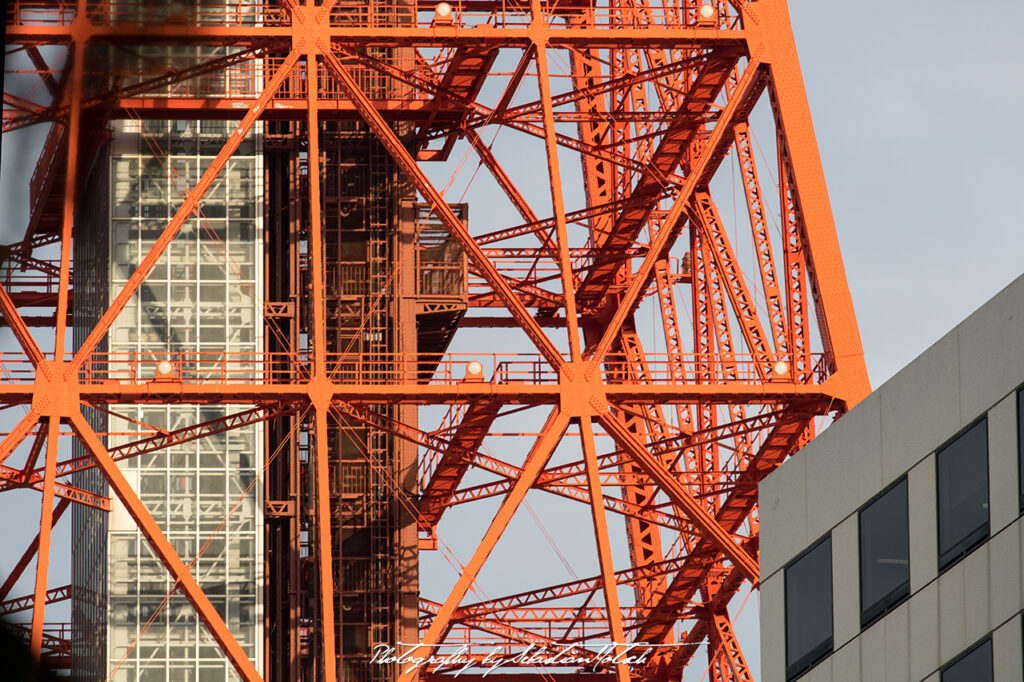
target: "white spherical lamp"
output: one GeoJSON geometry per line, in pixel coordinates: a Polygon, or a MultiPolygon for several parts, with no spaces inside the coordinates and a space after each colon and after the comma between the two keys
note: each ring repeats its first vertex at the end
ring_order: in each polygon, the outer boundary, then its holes
{"type": "Polygon", "coordinates": [[[483,364],[476,360],[469,362],[466,366],[466,370],[465,379],[468,381],[481,381],[484,379],[483,372],[483,364]]]}

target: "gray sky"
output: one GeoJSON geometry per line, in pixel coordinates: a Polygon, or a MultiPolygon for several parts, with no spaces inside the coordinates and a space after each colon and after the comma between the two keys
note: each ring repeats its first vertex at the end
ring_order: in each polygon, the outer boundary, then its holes
{"type": "MultiPolygon", "coordinates": [[[[1024,92],[1020,84],[1024,59],[1016,49],[1024,6],[1008,0],[972,5],[946,0],[923,3],[840,3],[817,0],[791,0],[791,13],[847,273],[858,316],[872,387],[877,387],[1024,270],[1024,236],[1017,207],[1024,147],[1018,129],[1024,92]]],[[[10,181],[27,162],[23,146],[5,141],[3,163],[5,220],[0,241],[9,241],[21,232],[25,221],[16,197],[26,189],[10,181]]],[[[755,597],[744,608],[739,631],[753,669],[758,669],[755,597]]],[[[5,575],[16,554],[0,550],[0,575],[5,575]]],[[[13,495],[38,514],[34,494],[13,495]]],[[[10,540],[9,528],[0,530],[1,540],[10,540]]]]}
{"type": "MultiPolygon", "coordinates": [[[[1024,101],[1024,57],[1017,48],[1024,5],[1006,0],[976,6],[947,0],[931,2],[850,3],[790,0],[791,15],[849,284],[854,300],[872,387],[880,385],[1024,271],[1024,227],[1018,205],[1024,144],[1018,131],[1024,101]]],[[[757,627],[746,606],[737,630],[756,678],[760,680],[757,627]]],[[[701,680],[702,669],[687,673],[686,682],[701,680]]]]}
{"type": "Polygon", "coordinates": [[[1006,0],[976,6],[948,0],[933,2],[848,3],[790,0],[792,18],[848,278],[854,300],[872,384],[875,388],[1024,271],[1024,234],[1019,206],[1023,144],[1018,130],[1024,97],[1021,81],[1024,65],[1017,28],[1024,17],[1024,5],[1006,0]]]}

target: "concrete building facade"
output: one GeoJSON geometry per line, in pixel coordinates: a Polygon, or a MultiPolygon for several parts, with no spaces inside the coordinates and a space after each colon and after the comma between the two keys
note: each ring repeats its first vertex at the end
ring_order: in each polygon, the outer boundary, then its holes
{"type": "MultiPolygon", "coordinates": [[[[149,277],[111,327],[104,354],[96,360],[151,378],[161,360],[171,363],[173,373],[210,371],[226,361],[243,376],[257,371],[257,355],[263,348],[262,232],[263,204],[261,137],[259,128],[251,133],[207,195],[202,216],[189,218],[149,277]]],[[[77,504],[72,510],[74,530],[73,678],[83,680],[145,680],[151,682],[222,682],[239,678],[149,546],[125,508],[115,498],[110,515],[77,504]]],[[[261,501],[262,430],[251,424],[121,461],[120,467],[184,562],[195,560],[195,576],[258,669],[262,667],[263,506],[261,501]]],[[[118,121],[90,179],[87,217],[76,241],[79,272],[90,272],[90,282],[75,299],[77,343],[126,282],[173,215],[185,188],[193,186],[232,130],[227,121],[118,121]]],[[[239,410],[234,406],[182,405],[123,406],[91,416],[113,453],[142,437],[224,417],[239,410]]],[[[95,469],[75,474],[80,486],[107,494],[107,488],[95,469]]]]}
{"type": "Polygon", "coordinates": [[[1024,451],[1024,278],[1020,277],[781,466],[760,484],[762,682],[805,681],[1020,682],[1024,677],[1022,614],[1024,607],[1024,491],[1021,462],[1024,451]]]}

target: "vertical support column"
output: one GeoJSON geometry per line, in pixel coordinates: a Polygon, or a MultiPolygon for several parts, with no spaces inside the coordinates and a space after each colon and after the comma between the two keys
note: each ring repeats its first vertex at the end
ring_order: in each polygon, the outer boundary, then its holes
{"type": "Polygon", "coordinates": [[[36,574],[34,594],[30,651],[37,661],[40,656],[46,599],[50,543],[53,520],[53,511],[54,489],[58,451],[60,417],[50,416],[48,425],[47,444],[38,547],[36,557],[36,574]]]}
{"type": "MultiPolygon", "coordinates": [[[[572,274],[557,146],[556,141],[546,49],[546,43],[537,42],[535,51],[538,70],[538,81],[542,107],[548,168],[551,185],[551,194],[555,223],[559,265],[565,304],[566,324],[571,358],[574,363],[581,359],[579,326],[575,296],[575,285],[572,274]]],[[[534,14],[533,24],[542,24],[539,0],[531,0],[534,14]]]]}
{"type": "Polygon", "coordinates": [[[772,80],[772,102],[779,134],[785,139],[796,202],[803,221],[803,231],[813,295],[823,347],[841,385],[839,397],[846,401],[846,409],[850,409],[871,391],[863,359],[863,350],[841,255],[832,212],[791,26],[787,4],[784,0],[772,0],[759,5],[760,26],[770,44],[770,64],[772,80]]]}
{"type": "Polygon", "coordinates": [[[325,681],[332,682],[336,681],[337,657],[335,630],[334,588],[333,571],[333,548],[331,538],[330,494],[328,481],[329,473],[327,450],[327,409],[323,406],[317,405],[315,415],[316,501],[316,516],[318,541],[317,546],[321,619],[320,624],[322,639],[325,681]]]}
{"type": "MultiPolygon", "coordinates": [[[[620,607],[608,532],[608,528],[596,452],[592,420],[588,414],[580,418],[581,439],[587,473],[592,515],[608,619],[612,640],[615,645],[616,656],[623,655],[625,640],[620,607]]],[[[618,682],[629,682],[630,678],[628,666],[623,662],[617,662],[615,666],[618,682]]]]}
{"type": "MultiPolygon", "coordinates": [[[[404,199],[413,192],[404,192],[405,185],[395,172],[399,207],[392,239],[392,262],[396,271],[392,302],[393,349],[404,358],[416,358],[419,350],[417,333],[416,304],[418,270],[417,266],[416,227],[415,211],[412,202],[404,199]]],[[[394,531],[400,550],[395,560],[398,573],[402,577],[397,588],[397,620],[392,641],[413,642],[418,638],[419,555],[418,550],[417,505],[399,504],[393,514],[398,526],[394,531]]],[[[400,493],[416,500],[418,480],[418,447],[409,440],[391,437],[397,474],[396,480],[400,493]]],[[[413,405],[398,405],[394,408],[400,422],[415,428],[418,424],[418,408],[413,405]]],[[[418,368],[412,363],[402,363],[402,382],[415,382],[418,368]]]]}
{"type": "Polygon", "coordinates": [[[63,201],[63,219],[61,235],[61,251],[60,272],[56,318],[54,359],[61,362],[64,357],[70,282],[70,264],[77,183],[78,160],[81,134],[81,119],[84,60],[86,40],[82,34],[80,22],[84,22],[84,1],[78,3],[78,15],[74,45],[72,50],[70,108],[67,142],[68,148],[63,201]]]}
{"type": "MultiPolygon", "coordinates": [[[[323,228],[321,212],[318,100],[318,66],[316,50],[311,50],[306,54],[307,78],[307,104],[308,164],[310,215],[310,262],[313,300],[312,305],[314,372],[314,383],[326,383],[326,327],[323,228]]],[[[327,421],[328,396],[315,396],[315,439],[317,551],[318,555],[321,628],[325,682],[335,682],[337,674],[333,566],[333,549],[331,537],[331,525],[328,454],[327,421]]]]}

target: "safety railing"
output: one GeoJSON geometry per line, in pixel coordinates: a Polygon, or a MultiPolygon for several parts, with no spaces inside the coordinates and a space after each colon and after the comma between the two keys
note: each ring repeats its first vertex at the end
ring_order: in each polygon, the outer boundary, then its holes
{"type": "Polygon", "coordinates": [[[54,295],[58,293],[60,280],[59,273],[48,272],[29,267],[24,267],[16,262],[7,261],[0,264],[0,281],[10,294],[17,294],[21,293],[41,295],[54,295]]]}
{"type": "Polygon", "coordinates": [[[354,262],[335,262],[325,269],[326,289],[344,296],[361,296],[368,293],[370,285],[368,264],[364,261],[354,262]]]}
{"type": "MultiPolygon", "coordinates": [[[[772,355],[758,356],[743,354],[682,354],[675,357],[665,353],[644,353],[644,375],[648,384],[687,384],[710,385],[736,382],[752,384],[793,382],[793,368],[789,357],[772,355]]],[[[630,372],[633,365],[624,354],[608,354],[604,363],[605,376],[609,382],[624,382],[636,372],[630,372]]],[[[810,371],[801,383],[819,383],[827,377],[826,366],[822,354],[811,355],[810,371]]]]}
{"type": "Polygon", "coordinates": [[[192,384],[242,384],[257,383],[278,384],[308,381],[312,374],[312,363],[304,355],[288,353],[225,352],[209,351],[179,351],[175,352],[124,352],[94,353],[81,365],[80,382],[89,385],[108,383],[133,384],[153,382],[176,382],[192,384]]]}
{"type": "MultiPolygon", "coordinates": [[[[337,27],[369,28],[450,26],[467,27],[486,25],[496,28],[523,28],[532,21],[531,3],[525,0],[446,0],[410,1],[340,0],[330,14],[331,25],[337,27]]],[[[243,0],[204,0],[200,2],[150,2],[146,0],[88,0],[87,11],[90,21],[97,25],[121,25],[160,26],[177,24],[216,27],[286,26],[290,20],[287,10],[278,3],[250,2],[243,0]]],[[[541,0],[541,11],[547,23],[553,26],[584,26],[588,28],[623,28],[705,26],[736,28],[740,18],[733,5],[725,0],[707,0],[714,10],[710,17],[699,16],[696,3],[677,0],[651,0],[627,6],[600,0],[541,0]]],[[[76,3],[71,0],[8,0],[7,25],[68,26],[73,21],[76,3]]]]}
{"type": "Polygon", "coordinates": [[[35,380],[35,371],[32,364],[23,352],[0,351],[0,384],[32,384],[35,380]]]}
{"type": "MultiPolygon", "coordinates": [[[[80,382],[86,385],[111,383],[128,384],[171,382],[187,384],[295,384],[309,381],[313,372],[313,358],[304,353],[214,352],[180,351],[176,352],[127,352],[95,353],[82,364],[80,382]]],[[[327,377],[337,384],[378,385],[413,383],[433,385],[451,385],[463,382],[506,384],[549,385],[558,383],[558,374],[541,355],[532,354],[500,353],[447,353],[434,358],[412,353],[388,354],[372,357],[357,353],[329,353],[326,358],[327,377]],[[422,370],[425,363],[434,368],[429,376],[422,370]]],[[[784,356],[716,355],[712,356],[688,354],[672,357],[664,353],[647,353],[645,357],[644,377],[647,385],[688,385],[792,383],[794,371],[790,359],[784,356]]],[[[0,376],[5,384],[29,384],[35,381],[35,371],[24,353],[4,352],[0,354],[0,376]]],[[[610,384],[627,382],[636,374],[624,354],[609,354],[603,364],[604,379],[610,384]]],[[[825,359],[821,354],[807,355],[809,369],[797,380],[803,383],[821,383],[828,375],[825,359]]]]}
{"type": "Polygon", "coordinates": [[[76,3],[72,1],[62,2],[50,0],[7,0],[7,25],[12,26],[24,25],[35,26],[69,26],[75,17],[76,3]]]}
{"type": "Polygon", "coordinates": [[[115,25],[141,23],[182,24],[204,26],[252,26],[287,23],[287,12],[278,2],[272,4],[242,0],[208,0],[155,3],[142,0],[107,0],[102,3],[98,3],[90,18],[95,22],[115,25]]]}
{"type": "MultiPolygon", "coordinates": [[[[83,384],[92,385],[108,383],[131,384],[167,382],[189,384],[291,384],[309,382],[313,371],[313,359],[305,353],[215,352],[179,351],[175,352],[129,352],[95,353],[82,365],[80,380],[83,384]]],[[[449,385],[468,380],[473,381],[544,383],[557,383],[557,374],[537,355],[507,354],[447,354],[440,356],[431,375],[426,377],[421,368],[430,359],[416,353],[388,354],[372,357],[357,353],[328,353],[326,359],[327,377],[336,384],[379,385],[410,383],[449,385]],[[484,372],[474,372],[477,364],[484,372]]],[[[24,355],[0,352],[0,371],[7,383],[32,383],[35,372],[24,355]]]]}
{"type": "Polygon", "coordinates": [[[424,297],[461,297],[465,295],[466,269],[464,262],[437,262],[420,260],[418,264],[417,287],[417,296],[424,297]]]}
{"type": "MultiPolygon", "coordinates": [[[[151,56],[143,57],[126,56],[118,51],[107,58],[95,58],[87,74],[90,83],[96,84],[95,97],[110,99],[109,93],[130,93],[119,97],[130,100],[144,100],[148,98],[231,98],[237,100],[256,99],[284,61],[284,56],[270,56],[248,59],[218,58],[222,64],[213,58],[182,57],[168,54],[166,58],[156,62],[151,56]],[[179,77],[166,76],[173,69],[183,74],[196,73],[179,77]]],[[[348,72],[371,99],[427,100],[433,96],[429,92],[414,89],[371,68],[342,60],[348,72]]],[[[275,94],[274,101],[305,100],[307,92],[306,64],[300,62],[293,67],[275,94]]],[[[437,77],[427,69],[414,63],[412,56],[401,51],[381,58],[394,67],[406,71],[416,71],[430,81],[437,77]]],[[[347,95],[334,79],[321,77],[317,97],[322,101],[348,101],[347,95]]]]}

